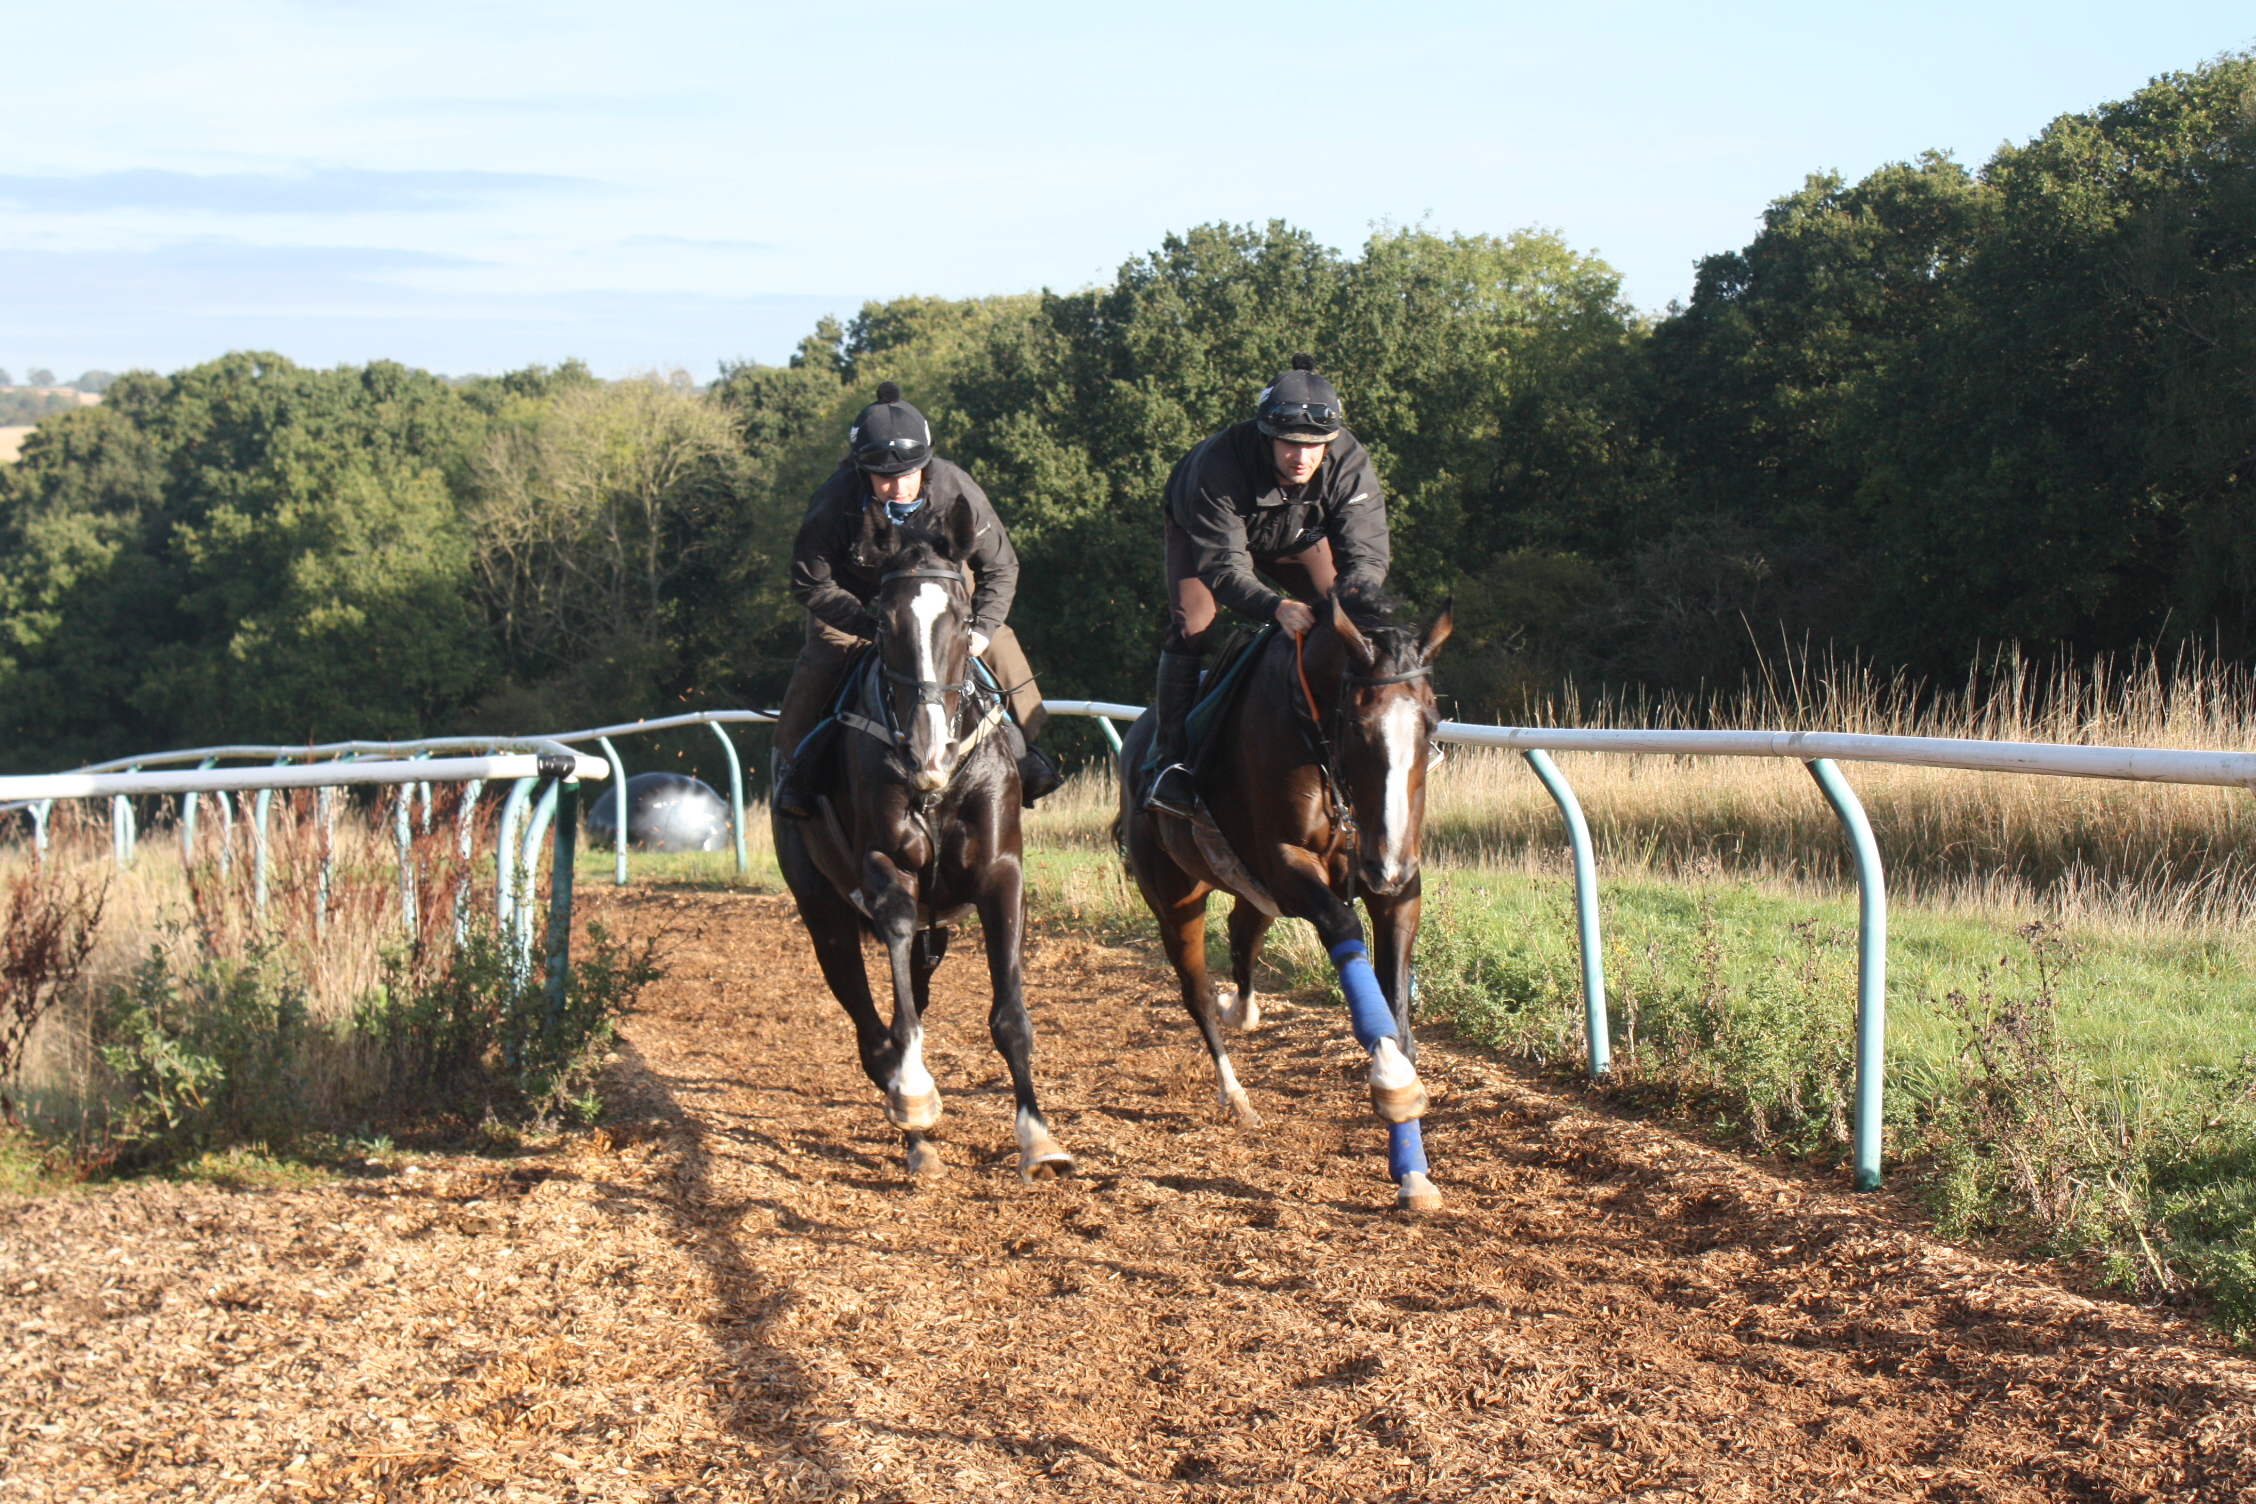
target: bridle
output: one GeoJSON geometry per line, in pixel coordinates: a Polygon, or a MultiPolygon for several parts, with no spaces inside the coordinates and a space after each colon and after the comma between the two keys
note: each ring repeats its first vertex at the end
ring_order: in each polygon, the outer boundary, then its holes
{"type": "MultiPolygon", "coordinates": [[[[936,803],[955,777],[966,757],[1000,724],[1004,712],[1000,696],[991,696],[968,667],[964,679],[952,682],[933,680],[897,671],[884,661],[881,648],[875,656],[876,667],[887,681],[914,689],[914,705],[945,705],[948,693],[959,695],[956,714],[950,724],[950,731],[962,720],[965,707],[987,702],[985,711],[968,732],[951,737],[943,751],[942,764],[947,773],[939,789],[919,793],[917,803],[924,808],[936,803]]],[[[841,723],[885,743],[898,754],[908,751],[910,734],[896,724],[893,696],[877,695],[884,720],[880,722],[850,711],[839,714],[841,723]]],[[[879,578],[880,586],[902,579],[938,581],[968,591],[968,584],[961,570],[920,567],[884,572],[879,578]]]]}
{"type": "Polygon", "coordinates": [[[1340,735],[1351,688],[1389,686],[1430,677],[1434,669],[1427,663],[1399,673],[1380,675],[1343,674],[1340,692],[1334,701],[1329,721],[1321,714],[1306,672],[1304,652],[1305,634],[1294,638],[1295,668],[1309,714],[1302,732],[1317,760],[1333,836],[1322,855],[1327,867],[1340,848],[1360,835],[1350,801],[1342,796],[1345,779],[1339,764],[1340,735]]]}

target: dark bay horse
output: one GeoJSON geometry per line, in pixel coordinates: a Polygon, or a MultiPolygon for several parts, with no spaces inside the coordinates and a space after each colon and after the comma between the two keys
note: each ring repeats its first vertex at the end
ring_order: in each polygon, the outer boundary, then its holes
{"type": "Polygon", "coordinates": [[[864,522],[875,552],[887,558],[871,608],[877,619],[875,663],[853,671],[867,676],[867,689],[846,701],[837,792],[819,796],[816,820],[771,817],[777,856],[830,987],[855,1023],[862,1068],[885,1097],[885,1115],[904,1132],[910,1173],[937,1170],[942,1157],[926,1136],[941,1114],[939,1091],[923,1060],[921,1019],[953,925],[975,910],[980,919],[992,985],[990,1033],[1011,1074],[1021,1175],[1030,1180],[1070,1172],[1074,1161],[1052,1136],[1038,1106],[1030,1072],[1031,1025],[1023,994],[1021,959],[1025,914],[1018,771],[1001,733],[1002,703],[972,677],[970,584],[961,563],[974,549],[969,509],[959,509],[945,537],[895,529],[874,504],[864,522]],[[874,1003],[861,947],[864,932],[876,935],[889,953],[893,990],[892,1023],[883,1022],[874,1003]]]}
{"type": "Polygon", "coordinates": [[[1356,1039],[1372,1054],[1368,1077],[1374,1109],[1390,1124],[1390,1170],[1401,1209],[1429,1210],[1441,1200],[1428,1174],[1419,1124],[1427,1099],[1416,1075],[1408,980],[1421,903],[1420,853],[1429,738],[1439,720],[1429,670],[1452,627],[1448,607],[1423,631],[1386,623],[1384,607],[1335,597],[1304,640],[1279,632],[1269,637],[1234,708],[1208,733],[1210,749],[1200,759],[1199,788],[1212,828],[1140,807],[1151,714],[1136,722],[1124,744],[1121,830],[1128,866],[1159,924],[1164,945],[1216,1068],[1220,1100],[1247,1127],[1260,1122],[1230,1063],[1220,1025],[1252,1029],[1259,1021],[1252,969],[1273,920],[1296,917],[1313,924],[1340,977],[1356,1039]],[[1218,999],[1205,956],[1207,895],[1220,888],[1236,897],[1228,925],[1235,989],[1218,999]],[[1372,921],[1370,952],[1353,903],[1359,896],[1372,921]]]}

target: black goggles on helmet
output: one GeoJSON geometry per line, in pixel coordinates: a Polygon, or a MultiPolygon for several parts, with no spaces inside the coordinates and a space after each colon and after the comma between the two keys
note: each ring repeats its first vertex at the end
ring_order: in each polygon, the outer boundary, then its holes
{"type": "Polygon", "coordinates": [[[930,447],[920,439],[897,437],[885,440],[865,442],[854,449],[854,461],[863,470],[906,470],[920,467],[930,459],[930,447]]]}
{"type": "Polygon", "coordinates": [[[1327,431],[1338,428],[1342,419],[1338,407],[1322,403],[1296,402],[1275,404],[1267,408],[1262,415],[1264,422],[1275,427],[1327,431]]]}

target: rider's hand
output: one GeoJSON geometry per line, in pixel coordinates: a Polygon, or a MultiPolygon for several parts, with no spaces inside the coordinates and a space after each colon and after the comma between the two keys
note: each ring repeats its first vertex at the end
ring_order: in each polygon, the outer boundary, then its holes
{"type": "Polygon", "coordinates": [[[974,630],[969,633],[972,657],[984,657],[991,640],[983,633],[974,630]]]}
{"type": "Polygon", "coordinates": [[[1305,604],[1295,600],[1280,601],[1276,608],[1274,619],[1281,628],[1295,637],[1303,636],[1315,626],[1315,613],[1305,604]]]}

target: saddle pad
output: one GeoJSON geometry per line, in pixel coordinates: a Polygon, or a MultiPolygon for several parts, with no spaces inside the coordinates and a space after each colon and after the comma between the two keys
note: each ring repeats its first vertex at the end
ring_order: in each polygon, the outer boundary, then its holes
{"type": "MultiPolygon", "coordinates": [[[[1186,718],[1187,759],[1193,767],[1200,766],[1208,739],[1252,679],[1250,670],[1261,658],[1261,650],[1280,629],[1273,622],[1257,629],[1241,629],[1233,633],[1218,653],[1215,665],[1205,673],[1200,695],[1186,718]]],[[[1156,738],[1144,764],[1146,773],[1156,772],[1156,738]]]]}

